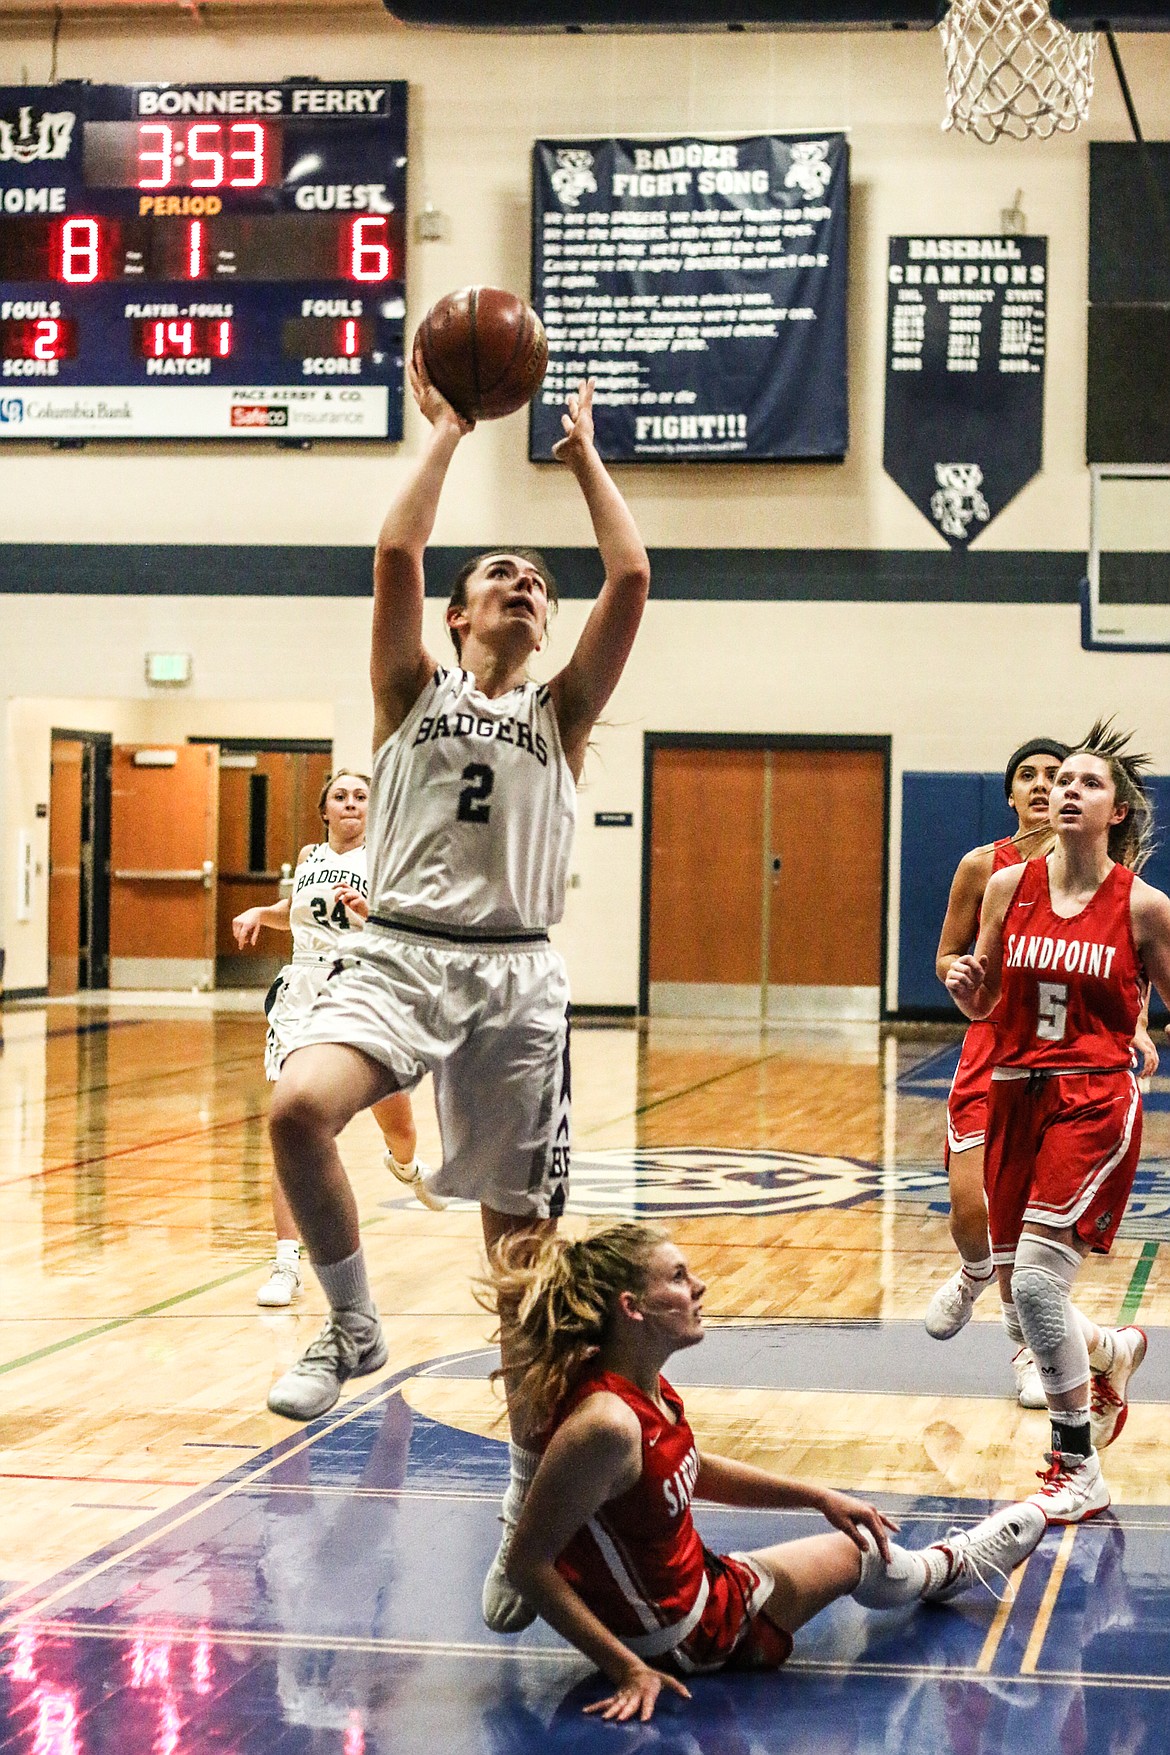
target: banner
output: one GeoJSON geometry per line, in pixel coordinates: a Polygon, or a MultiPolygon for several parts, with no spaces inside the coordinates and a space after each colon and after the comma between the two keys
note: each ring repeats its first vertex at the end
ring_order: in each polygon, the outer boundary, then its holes
{"type": "Polygon", "coordinates": [[[848,149],[844,135],[768,135],[721,139],[537,141],[533,152],[533,301],[549,333],[549,370],[530,415],[530,458],[545,462],[561,432],[565,396],[583,377],[594,377],[597,447],[607,461],[841,459],[847,449],[846,332],[848,149]]]}
{"type": "Polygon", "coordinates": [[[1041,468],[1042,454],[1046,303],[1047,239],[1015,236],[890,238],[884,468],[954,549],[966,547],[1041,468]]]}

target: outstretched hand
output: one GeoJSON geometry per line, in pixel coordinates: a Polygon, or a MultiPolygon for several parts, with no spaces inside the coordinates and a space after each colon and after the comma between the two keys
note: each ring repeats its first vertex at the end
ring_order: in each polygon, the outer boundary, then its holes
{"type": "Polygon", "coordinates": [[[583,1709],[585,1715],[598,1714],[605,1720],[624,1722],[635,1718],[644,1723],[651,1718],[660,1693],[665,1688],[688,1700],[692,1698],[688,1689],[679,1681],[668,1674],[653,1669],[642,1663],[636,1663],[626,1680],[619,1684],[613,1694],[583,1709]]]}
{"type": "Polygon", "coordinates": [[[242,912],[232,919],[232,929],[237,947],[241,948],[258,943],[263,922],[261,918],[262,911],[260,907],[253,907],[242,912]]]}
{"type": "Polygon", "coordinates": [[[594,446],[594,426],[592,408],[595,385],[591,378],[580,383],[576,392],[570,393],[567,399],[567,412],[562,415],[562,425],[565,436],[552,447],[552,454],[558,461],[571,465],[594,446]]]}
{"type": "Polygon", "coordinates": [[[847,1536],[864,1553],[867,1546],[861,1530],[868,1530],[876,1544],[882,1560],[888,1564],[890,1560],[888,1531],[898,1532],[900,1525],[871,1504],[832,1490],[827,1490],[820,1508],[827,1521],[847,1536]]]}
{"type": "Polygon", "coordinates": [[[476,423],[461,416],[431,380],[420,348],[417,344],[407,367],[410,386],[420,412],[434,426],[453,425],[463,437],[472,432],[476,423]]]}
{"type": "Polygon", "coordinates": [[[1159,1065],[1158,1050],[1148,1030],[1139,1023],[1132,1040],[1132,1048],[1139,1062],[1137,1077],[1148,1080],[1157,1074],[1159,1065]]]}

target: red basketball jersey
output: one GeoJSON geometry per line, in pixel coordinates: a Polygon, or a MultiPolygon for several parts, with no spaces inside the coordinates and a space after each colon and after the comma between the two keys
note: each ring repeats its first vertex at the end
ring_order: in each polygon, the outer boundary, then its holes
{"type": "Polygon", "coordinates": [[[1122,865],[1114,865],[1089,903],[1074,918],[1061,918],[1052,910],[1047,858],[1028,861],[1004,922],[1002,991],[997,1013],[996,1065],[1000,1067],[1059,1070],[1129,1068],[1131,1044],[1141,1006],[1142,971],[1132,932],[1130,905],[1134,874],[1122,865]]]}
{"type": "Polygon", "coordinates": [[[665,1652],[683,1640],[700,1619],[709,1590],[704,1551],[689,1509],[699,1469],[698,1451],[679,1396],[663,1377],[659,1380],[663,1400],[676,1418],[670,1420],[628,1379],[600,1369],[587,1375],[566,1398],[552,1427],[553,1431],[588,1397],[604,1390],[616,1395],[634,1411],[642,1430],[642,1475],[635,1487],[607,1502],[586,1523],[557,1558],[556,1568],[606,1627],[642,1656],[665,1652]]]}
{"type": "MultiPolygon", "coordinates": [[[[964,1096],[978,1092],[985,1095],[995,1057],[997,1021],[1000,1007],[986,1018],[972,1022],[965,1033],[953,1088],[956,1095],[964,1096]]],[[[992,873],[1023,862],[1016,843],[1009,837],[994,843],[992,873]]],[[[981,919],[981,907],[976,916],[976,940],[981,919]]]]}

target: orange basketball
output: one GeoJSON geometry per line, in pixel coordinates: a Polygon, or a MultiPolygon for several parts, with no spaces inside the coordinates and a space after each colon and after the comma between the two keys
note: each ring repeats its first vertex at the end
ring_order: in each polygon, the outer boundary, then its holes
{"type": "Polygon", "coordinates": [[[471,286],[439,299],[423,318],[414,338],[414,357],[422,359],[432,382],[463,418],[474,420],[499,418],[516,411],[530,401],[544,378],[549,354],[543,322],[527,303],[509,292],[493,287],[471,286]]]}

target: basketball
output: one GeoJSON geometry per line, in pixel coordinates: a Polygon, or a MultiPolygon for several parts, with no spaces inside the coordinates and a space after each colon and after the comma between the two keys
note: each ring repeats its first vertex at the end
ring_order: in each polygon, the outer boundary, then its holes
{"type": "Polygon", "coordinates": [[[495,419],[513,413],[530,401],[544,378],[549,355],[543,322],[529,305],[511,293],[494,287],[470,286],[444,296],[431,307],[420,324],[414,340],[414,357],[422,360],[431,381],[461,416],[470,420],[495,419]]]}

